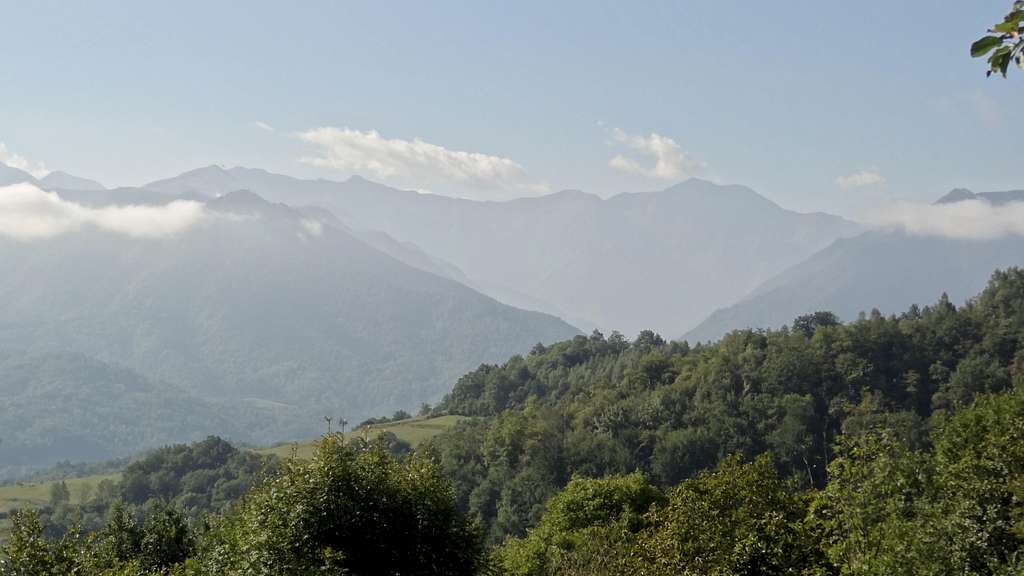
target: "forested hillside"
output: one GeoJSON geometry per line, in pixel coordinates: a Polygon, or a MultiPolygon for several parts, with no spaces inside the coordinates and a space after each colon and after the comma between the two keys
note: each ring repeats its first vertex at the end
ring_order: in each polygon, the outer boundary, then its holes
{"type": "MultiPolygon", "coordinates": [[[[134,517],[117,504],[93,537],[81,538],[73,530],[53,540],[35,513],[17,513],[0,574],[238,574],[379,573],[426,574],[589,575],[938,574],[1014,575],[1024,566],[1024,270],[995,272],[987,289],[960,309],[946,299],[890,317],[874,312],[846,325],[825,311],[801,317],[780,331],[736,331],[715,344],[692,347],[645,332],[631,342],[617,334],[581,336],[464,375],[437,411],[469,417],[409,453],[407,447],[389,455],[387,441],[347,445],[339,434],[325,436],[309,461],[289,460],[245,496],[200,524],[189,522],[189,501],[216,510],[242,487],[219,467],[199,474],[177,474],[212,455],[233,453],[217,441],[157,453],[159,465],[133,465],[115,496],[147,505],[134,517]],[[177,487],[194,486],[194,496],[184,497],[177,487]]],[[[236,456],[227,459],[228,470],[253,470],[236,456]]]]}
{"type": "Polygon", "coordinates": [[[947,300],[887,317],[876,313],[842,326],[832,314],[820,313],[796,319],[791,328],[772,331],[736,331],[715,344],[690,348],[686,343],[666,342],[649,331],[630,343],[617,334],[582,336],[514,358],[500,366],[485,366],[461,378],[442,407],[452,413],[485,418],[464,422],[429,445],[452,480],[461,506],[486,526],[491,543],[522,535],[541,519],[546,501],[574,476],[596,477],[640,471],[659,487],[670,487],[737,454],[746,461],[767,453],[781,476],[811,490],[825,487],[838,445],[881,427],[908,450],[932,447],[931,432],[950,415],[971,403],[977,395],[1005,391],[1024,376],[1024,271],[1013,269],[995,274],[987,290],[959,310],[947,300]]]}
{"type": "Polygon", "coordinates": [[[70,460],[81,462],[129,456],[159,445],[202,438],[204,430],[217,430],[226,435],[239,436],[241,431],[227,414],[235,411],[205,400],[165,382],[155,382],[132,370],[73,353],[26,354],[8,350],[0,351],[0,446],[0,480],[20,477],[46,463],[70,460]]]}

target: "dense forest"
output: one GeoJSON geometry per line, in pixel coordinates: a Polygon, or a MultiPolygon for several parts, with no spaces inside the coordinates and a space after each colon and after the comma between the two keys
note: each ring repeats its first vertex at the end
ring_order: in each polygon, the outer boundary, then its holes
{"type": "Polygon", "coordinates": [[[980,394],[1003,392],[1024,375],[1024,272],[1015,269],[995,274],[987,290],[959,310],[944,297],[936,304],[887,318],[875,311],[843,326],[828,312],[799,317],[789,327],[775,331],[734,331],[716,344],[690,347],[685,343],[667,342],[647,331],[630,344],[621,335],[580,337],[546,348],[538,346],[527,357],[515,357],[501,366],[484,366],[462,378],[440,409],[477,418],[434,440],[430,448],[452,480],[461,506],[486,526],[491,543],[522,535],[539,521],[548,500],[575,475],[596,477],[640,471],[656,485],[667,489],[737,453],[746,461],[767,453],[781,477],[806,489],[820,489],[829,482],[829,468],[842,444],[881,428],[910,450],[931,450],[935,431],[980,394]]]}
{"type": "MultiPolygon", "coordinates": [[[[326,435],[312,461],[281,461],[246,493],[228,477],[214,472],[187,498],[180,489],[192,474],[134,464],[114,498],[144,506],[144,514],[125,514],[124,504],[109,505],[104,526],[47,537],[46,519],[28,511],[18,514],[0,574],[367,574],[666,574],[1024,574],[1024,270],[997,271],[981,294],[958,309],[947,299],[888,318],[875,311],[844,325],[826,311],[802,317],[780,330],[739,330],[710,345],[667,341],[649,331],[630,341],[618,334],[581,336],[465,374],[435,412],[471,417],[412,452],[396,455],[382,443],[350,447],[337,435],[326,435]]],[[[236,456],[237,467],[253,473],[258,467],[236,456]]],[[[231,452],[210,439],[210,453],[231,452]]]]}

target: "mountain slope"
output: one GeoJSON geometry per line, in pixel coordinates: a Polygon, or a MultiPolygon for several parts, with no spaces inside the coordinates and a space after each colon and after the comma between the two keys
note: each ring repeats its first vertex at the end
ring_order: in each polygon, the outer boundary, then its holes
{"type": "Polygon", "coordinates": [[[42,354],[27,354],[4,350],[0,355],[0,451],[0,480],[15,477],[29,470],[64,460],[100,460],[126,456],[169,442],[199,439],[209,431],[237,437],[240,432],[224,407],[197,398],[167,384],[154,382],[132,370],[117,367],[77,354],[64,353],[42,354]]]}
{"type": "Polygon", "coordinates": [[[244,187],[278,201],[326,206],[352,228],[378,230],[453,264],[465,274],[468,283],[493,296],[562,316],[577,325],[633,333],[648,328],[674,334],[704,318],[709,311],[735,301],[765,280],[829,244],[834,239],[856,233],[857,225],[830,215],[791,213],[742,186],[721,186],[694,179],[659,192],[623,194],[606,199],[574,190],[506,202],[480,202],[394,189],[356,177],[343,182],[300,180],[253,169],[208,167],[146,186],[166,194],[219,194],[244,187]]]}
{"type": "Polygon", "coordinates": [[[560,340],[578,331],[554,317],[510,308],[453,281],[411,267],[371,247],[330,222],[280,204],[270,204],[252,193],[238,192],[208,201],[204,220],[180,236],[163,239],[131,239],[90,229],[30,244],[0,239],[0,300],[0,349],[39,355],[68,352],[132,370],[152,380],[170,383],[196,398],[233,407],[244,440],[264,442],[318,433],[323,415],[342,416],[353,420],[438,399],[465,370],[530,349],[535,342],[560,340]]]}
{"type": "Polygon", "coordinates": [[[54,190],[106,190],[105,186],[96,181],[75,176],[62,171],[54,171],[39,180],[40,184],[47,189],[54,190]]]}
{"type": "Polygon", "coordinates": [[[30,174],[22,170],[0,163],[0,187],[23,182],[35,183],[36,179],[30,174]]]}
{"type": "MultiPolygon", "coordinates": [[[[928,236],[914,236],[899,232],[871,231],[854,238],[837,240],[834,244],[766,282],[737,304],[717,310],[696,328],[683,336],[692,342],[714,340],[731,330],[741,328],[776,328],[790,322],[799,315],[825,310],[835,312],[842,320],[851,320],[861,312],[876,308],[885,313],[894,313],[916,304],[932,302],[945,291],[953,302],[960,302],[983,289],[993,270],[1024,264],[1024,237],[1008,236],[993,240],[967,240],[928,236]]],[[[955,191],[939,202],[993,197],[955,191]]]]}
{"type": "Polygon", "coordinates": [[[1019,202],[1024,201],[1024,190],[1018,190],[975,193],[969,190],[961,188],[957,188],[948,193],[935,202],[935,204],[947,204],[954,203],[966,200],[983,200],[997,206],[1004,205],[1011,202],[1019,202]]]}

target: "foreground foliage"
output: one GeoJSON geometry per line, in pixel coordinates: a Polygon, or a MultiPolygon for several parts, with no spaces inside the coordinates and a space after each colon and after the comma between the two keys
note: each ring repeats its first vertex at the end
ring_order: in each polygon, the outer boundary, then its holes
{"type": "Polygon", "coordinates": [[[726,458],[715,471],[702,473],[663,494],[638,474],[596,480],[575,478],[548,503],[539,525],[522,538],[511,538],[498,549],[497,557],[506,574],[518,576],[595,574],[610,575],[736,575],[793,574],[908,575],[1020,574],[1024,569],[1024,387],[1011,392],[984,397],[940,426],[933,450],[912,450],[882,427],[841,441],[836,459],[829,465],[830,479],[824,490],[807,490],[781,480],[767,456],[744,465],[737,456],[726,458]]]}
{"type": "Polygon", "coordinates": [[[122,504],[112,507],[105,527],[86,537],[73,530],[58,539],[47,539],[35,513],[19,513],[0,568],[2,576],[65,574],[159,574],[221,575],[338,574],[467,575],[479,573],[484,561],[484,547],[475,529],[456,509],[447,484],[432,463],[418,456],[398,461],[380,444],[360,451],[345,443],[339,434],[322,439],[311,461],[289,461],[275,474],[206,525],[195,524],[173,507],[154,500],[141,523],[122,504]]]}
{"type": "Polygon", "coordinates": [[[1024,1],[1014,1],[1011,10],[1003,19],[1003,21],[994,25],[987,34],[976,41],[971,46],[971,56],[976,58],[981,57],[986,57],[990,68],[986,74],[990,76],[994,73],[1001,74],[1005,77],[1010,64],[1014,63],[1024,70],[1024,38],[1021,33],[1024,29],[1024,1]]]}

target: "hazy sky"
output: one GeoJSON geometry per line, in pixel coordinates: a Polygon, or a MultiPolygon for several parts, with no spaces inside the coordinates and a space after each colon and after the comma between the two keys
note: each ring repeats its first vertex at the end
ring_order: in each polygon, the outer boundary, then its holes
{"type": "Polygon", "coordinates": [[[760,2],[716,0],[697,2],[400,2],[145,2],[1,2],[0,43],[0,155],[35,168],[60,169],[115,185],[136,184],[211,163],[253,166],[296,175],[341,178],[353,173],[397,185],[495,199],[574,187],[601,194],[661,188],[690,175],[749,185],[788,208],[856,214],[885,199],[931,200],[957,185],[982,190],[1022,187],[1021,154],[1010,131],[1021,127],[1024,72],[1006,80],[986,79],[982,62],[968,58],[968,45],[1007,11],[1010,0],[760,2]]]}

